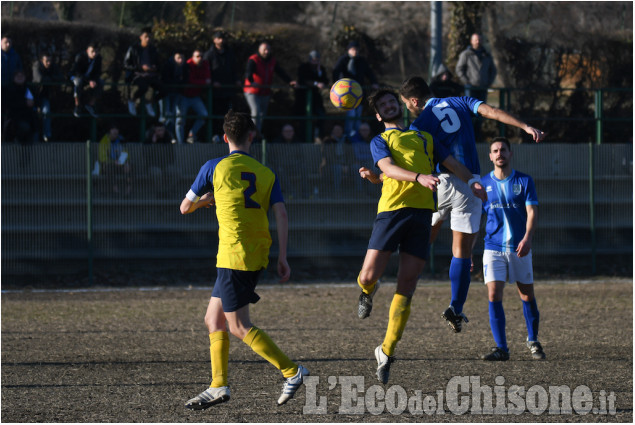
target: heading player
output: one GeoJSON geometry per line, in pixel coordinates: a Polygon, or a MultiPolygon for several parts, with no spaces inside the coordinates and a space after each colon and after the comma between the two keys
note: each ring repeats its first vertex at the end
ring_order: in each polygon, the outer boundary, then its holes
{"type": "MultiPolygon", "coordinates": [[[[468,168],[477,181],[480,177],[480,167],[476,148],[472,116],[478,115],[520,128],[530,135],[536,143],[544,139],[545,133],[524,123],[506,112],[470,97],[434,98],[422,77],[411,77],[404,82],[400,89],[400,96],[407,108],[416,118],[409,128],[430,133],[435,143],[443,144],[457,160],[468,168]]],[[[469,291],[472,250],[477,236],[480,223],[482,204],[470,191],[468,186],[442,164],[437,166],[440,182],[438,188],[438,211],[432,217],[431,243],[435,241],[443,221],[450,217],[453,237],[452,244],[452,258],[449,271],[451,286],[451,305],[441,314],[455,332],[461,332],[463,321],[469,321],[463,313],[463,307],[469,291]]]]}
{"type": "Polygon", "coordinates": [[[219,229],[219,243],[217,257],[217,278],[205,317],[205,322],[209,331],[212,374],[212,381],[209,388],[185,404],[187,408],[199,410],[230,400],[230,394],[227,377],[229,350],[228,325],[230,332],[282,372],[285,382],[278,404],[283,404],[290,400],[309,373],[306,368],[291,361],[276,345],[265,332],[252,324],[249,315],[249,304],[257,302],[260,297],[254,292],[260,273],[268,264],[269,249],[272,243],[267,215],[269,208],[273,209],[277,225],[279,251],[277,269],[282,283],[290,278],[290,268],[286,258],[288,231],[288,219],[279,181],[273,172],[248,154],[251,144],[256,133],[256,128],[249,115],[230,110],[225,116],[223,126],[225,142],[229,145],[230,155],[205,162],[180,207],[181,214],[191,213],[202,207],[208,208],[215,203],[219,229]]]}
{"type": "MultiPolygon", "coordinates": [[[[362,289],[358,304],[358,316],[363,319],[371,314],[373,298],[379,286],[378,281],[384,271],[393,252],[399,249],[399,266],[396,291],[392,299],[387,330],[383,343],[375,349],[375,356],[378,363],[377,377],[384,384],[388,382],[391,364],[394,360],[394,351],[397,343],[401,338],[410,314],[411,300],[429,254],[430,225],[432,213],[436,208],[436,186],[439,180],[433,174],[435,161],[439,161],[466,181],[472,178],[470,172],[450,155],[442,145],[437,145],[427,133],[406,129],[401,126],[402,112],[397,93],[383,89],[372,94],[368,99],[370,106],[376,113],[377,120],[384,123],[385,131],[371,141],[371,152],[375,163],[384,173],[382,192],[378,205],[378,210],[363,265],[358,277],[358,283],[362,289]]],[[[375,175],[362,166],[360,176],[379,182],[375,175]]],[[[485,192],[479,183],[473,183],[474,193],[485,199],[485,192]]]]}
{"type": "Polygon", "coordinates": [[[513,155],[509,141],[501,136],[491,140],[489,157],[494,165],[494,170],[482,178],[482,183],[488,192],[488,199],[483,206],[487,219],[486,224],[485,247],[483,258],[483,269],[485,281],[488,288],[490,327],[497,346],[481,358],[488,361],[504,361],[509,359],[505,328],[506,322],[502,303],[505,281],[516,282],[522,303],[528,333],[527,346],[530,350],[534,359],[545,359],[545,354],[538,338],[538,333],[540,316],[534,293],[532,259],[532,241],[536,226],[538,201],[533,180],[530,176],[512,169],[511,160],[513,155]]]}

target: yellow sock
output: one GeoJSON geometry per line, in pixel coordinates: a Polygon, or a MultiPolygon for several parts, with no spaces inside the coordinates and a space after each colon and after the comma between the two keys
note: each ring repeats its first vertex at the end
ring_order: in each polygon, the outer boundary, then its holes
{"type": "Polygon", "coordinates": [[[389,320],[386,335],[382,347],[384,353],[389,356],[393,355],[396,344],[401,338],[410,314],[411,306],[411,297],[408,297],[395,293],[391,305],[389,312],[389,320]]]}
{"type": "Polygon", "coordinates": [[[371,294],[373,291],[376,285],[377,281],[376,281],[369,285],[362,285],[361,281],[360,283],[359,274],[357,280],[358,285],[362,288],[362,291],[367,294],[371,294]]]}
{"type": "Polygon", "coordinates": [[[278,347],[265,332],[254,326],[250,330],[243,340],[251,349],[280,370],[285,378],[293,377],[298,372],[298,366],[287,357],[278,347]]]}
{"type": "Polygon", "coordinates": [[[229,340],[228,333],[223,331],[218,331],[209,334],[212,375],[212,381],[209,387],[220,387],[228,385],[227,375],[229,351],[229,340]]]}

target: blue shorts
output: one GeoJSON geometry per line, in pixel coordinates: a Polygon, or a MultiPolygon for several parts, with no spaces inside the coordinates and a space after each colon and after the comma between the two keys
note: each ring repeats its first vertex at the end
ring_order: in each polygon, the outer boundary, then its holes
{"type": "Polygon", "coordinates": [[[382,212],[377,215],[375,220],[368,248],[383,251],[388,251],[395,252],[398,247],[400,252],[405,252],[425,260],[428,260],[430,249],[430,234],[431,228],[432,210],[427,209],[409,208],[403,208],[393,211],[382,212]]]}
{"type": "Polygon", "coordinates": [[[221,299],[224,312],[234,312],[246,305],[250,303],[255,303],[260,299],[259,295],[255,293],[255,288],[258,282],[261,271],[244,271],[222,268],[217,268],[217,278],[212,293],[212,297],[216,297],[221,299]]]}

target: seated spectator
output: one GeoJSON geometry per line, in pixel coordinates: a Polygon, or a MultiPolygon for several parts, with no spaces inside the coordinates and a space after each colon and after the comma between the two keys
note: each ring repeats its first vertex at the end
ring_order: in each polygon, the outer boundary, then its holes
{"type": "Polygon", "coordinates": [[[108,133],[103,136],[99,143],[98,159],[99,159],[101,174],[105,176],[112,185],[112,194],[117,195],[121,194],[119,185],[122,180],[125,182],[124,194],[129,196],[132,190],[131,179],[131,168],[124,142],[124,138],[120,135],[118,126],[114,124],[110,126],[108,133]]]}
{"type": "Polygon", "coordinates": [[[200,129],[205,123],[204,119],[209,115],[201,97],[203,93],[203,87],[208,86],[211,82],[211,76],[208,62],[202,58],[202,54],[200,50],[195,50],[191,58],[187,60],[187,83],[198,87],[188,87],[183,90],[179,111],[176,124],[177,138],[178,142],[182,144],[185,140],[185,130],[188,110],[193,109],[197,116],[194,124],[188,134],[187,143],[194,143],[197,139],[197,134],[200,129]]]}
{"type": "Polygon", "coordinates": [[[213,95],[212,114],[217,117],[212,120],[214,138],[212,139],[219,144],[224,133],[222,128],[224,116],[232,107],[232,99],[236,92],[236,88],[241,86],[241,80],[237,77],[236,63],[234,51],[227,45],[226,38],[226,34],[222,31],[216,31],[213,36],[213,44],[208,51],[204,52],[203,59],[208,61],[211,73],[211,78],[214,89],[213,95]]]}
{"type": "Polygon", "coordinates": [[[272,143],[278,143],[295,144],[300,143],[295,136],[295,131],[294,127],[290,124],[285,124],[282,128],[280,135],[273,139],[272,143]]]}
{"type": "Polygon", "coordinates": [[[324,117],[326,113],[323,102],[321,91],[327,87],[329,80],[325,69],[320,63],[320,53],[316,50],[309,52],[308,62],[302,63],[298,69],[298,84],[295,89],[295,97],[294,110],[297,116],[307,116],[307,101],[309,90],[312,94],[311,109],[311,114],[319,119],[313,120],[314,130],[314,140],[320,138],[323,134],[324,117]]]}
{"type": "Polygon", "coordinates": [[[81,110],[81,106],[85,103],[85,109],[94,117],[96,117],[95,106],[96,101],[102,94],[104,83],[101,79],[102,67],[102,58],[98,51],[97,45],[92,43],[87,46],[85,51],[77,54],[70,72],[70,78],[74,85],[74,99],[75,103],[74,116],[80,118],[81,110]],[[85,86],[90,86],[87,94],[88,100],[83,99],[85,86]]]}
{"type": "Polygon", "coordinates": [[[163,123],[158,123],[147,130],[144,145],[148,147],[144,152],[145,163],[155,189],[155,195],[162,196],[169,194],[171,189],[176,188],[178,172],[175,166],[175,154],[173,145],[176,141],[163,123]]]}
{"type": "Polygon", "coordinates": [[[5,120],[3,123],[3,141],[17,141],[24,145],[31,145],[37,138],[37,119],[34,107],[34,96],[27,86],[25,73],[20,70],[15,72],[13,80],[13,84],[3,88],[1,93],[2,115],[5,120]]]}
{"type": "Polygon", "coordinates": [[[348,141],[341,124],[335,123],[332,128],[329,136],[325,137],[321,144],[322,160],[320,167],[320,178],[326,179],[331,176],[332,190],[340,190],[343,176],[348,173],[348,165],[345,158],[344,151],[344,146],[348,141]]]}
{"type": "MultiPolygon", "coordinates": [[[[352,166],[353,172],[359,170],[360,167],[365,167],[371,170],[376,170],[378,175],[381,171],[377,170],[374,164],[370,148],[370,143],[374,136],[370,126],[367,122],[362,122],[357,131],[354,131],[350,138],[351,143],[355,160],[352,166]]],[[[355,189],[355,193],[361,193],[365,192],[374,195],[373,185],[363,184],[363,179],[353,179],[355,189]]]]}
{"type": "Polygon", "coordinates": [[[34,62],[33,67],[33,83],[39,83],[40,85],[34,85],[35,97],[36,103],[39,107],[40,112],[42,116],[42,138],[45,143],[51,140],[52,132],[52,127],[50,114],[51,112],[51,98],[57,91],[57,87],[51,84],[63,81],[63,76],[57,65],[53,63],[50,55],[44,52],[39,61],[34,62]]]}
{"type": "Polygon", "coordinates": [[[165,123],[166,128],[172,133],[176,133],[176,121],[177,111],[179,111],[183,88],[182,85],[187,84],[187,66],[184,57],[182,53],[177,52],[167,61],[162,71],[162,79],[166,87],[166,95],[162,100],[161,116],[160,120],[165,123]]]}
{"type": "Polygon", "coordinates": [[[444,64],[440,64],[434,73],[431,83],[429,87],[431,92],[434,97],[441,98],[462,96],[464,87],[453,80],[453,75],[444,64]]]}
{"type": "Polygon", "coordinates": [[[22,62],[20,57],[12,46],[12,39],[7,35],[3,35],[0,42],[1,50],[1,65],[0,69],[1,75],[1,83],[3,88],[12,84],[16,71],[22,71],[23,69],[22,62]]]}
{"type": "Polygon", "coordinates": [[[124,58],[124,68],[126,71],[126,82],[137,87],[135,92],[130,91],[128,102],[128,110],[131,115],[136,116],[136,102],[144,98],[149,88],[153,87],[153,94],[152,101],[146,104],[146,109],[149,116],[154,117],[155,113],[153,103],[163,98],[165,94],[165,90],[161,80],[159,71],[160,67],[158,52],[152,42],[150,28],[143,28],[139,37],[139,42],[129,47],[124,58]]]}

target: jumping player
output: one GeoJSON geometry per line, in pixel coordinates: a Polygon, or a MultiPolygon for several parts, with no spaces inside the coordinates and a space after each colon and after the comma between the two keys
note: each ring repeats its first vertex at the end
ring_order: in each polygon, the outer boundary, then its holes
{"type": "MultiPolygon", "coordinates": [[[[377,376],[382,383],[387,383],[396,344],[401,338],[410,314],[411,302],[418,280],[429,254],[430,227],[432,214],[436,209],[436,186],[439,179],[432,175],[435,161],[441,162],[467,182],[472,178],[472,174],[449,154],[443,145],[434,144],[428,133],[405,129],[401,126],[402,112],[397,93],[383,89],[369,96],[370,107],[375,111],[377,120],[384,123],[385,131],[371,141],[371,152],[375,163],[384,173],[382,192],[378,205],[378,211],[362,268],[358,277],[358,283],[362,289],[358,304],[358,317],[367,318],[372,309],[372,302],[379,285],[378,280],[383,273],[392,253],[399,248],[399,266],[397,286],[391,305],[387,330],[383,343],[375,349],[375,356],[378,363],[377,376]]],[[[475,195],[485,198],[485,192],[478,182],[472,184],[475,195]]],[[[363,167],[359,173],[365,179],[372,175],[363,167]]]]}
{"type": "MultiPolygon", "coordinates": [[[[434,98],[422,77],[411,77],[404,82],[400,89],[400,96],[409,111],[417,117],[411,125],[411,129],[428,132],[436,143],[443,144],[455,158],[469,169],[475,180],[480,178],[480,167],[476,148],[472,116],[478,115],[520,128],[530,135],[536,143],[542,141],[545,135],[542,131],[529,126],[506,112],[470,97],[434,98]]],[[[463,313],[463,307],[469,290],[472,249],[478,233],[482,209],[482,204],[462,181],[441,163],[437,166],[440,182],[438,188],[438,212],[434,213],[432,220],[431,243],[435,241],[443,221],[450,217],[453,237],[452,244],[452,257],[449,273],[451,284],[451,304],[441,315],[455,332],[461,332],[463,321],[468,322],[467,318],[463,313]]]]}
{"type": "Polygon", "coordinates": [[[208,208],[215,203],[219,229],[219,242],[217,258],[217,278],[205,316],[205,322],[209,331],[212,374],[212,381],[209,388],[185,404],[187,408],[199,410],[230,400],[230,394],[227,377],[229,350],[228,326],[231,333],[280,370],[286,380],[277,404],[282,405],[292,398],[309,373],[307,369],[291,361],[276,345],[265,332],[252,324],[249,315],[249,304],[260,300],[255,290],[260,273],[268,264],[269,249],[272,241],[268,228],[267,210],[272,207],[277,225],[279,251],[277,269],[282,283],[290,278],[290,269],[286,257],[288,230],[287,214],[279,182],[275,174],[248,154],[250,146],[256,133],[256,128],[249,115],[229,110],[224,119],[224,140],[229,146],[230,153],[226,156],[205,162],[180,207],[181,214],[191,213],[202,207],[208,208]]]}
{"type": "Polygon", "coordinates": [[[502,303],[505,281],[516,282],[522,303],[528,333],[527,346],[531,352],[533,359],[545,359],[545,354],[538,338],[538,333],[540,316],[534,295],[532,257],[532,240],[536,225],[538,201],[533,180],[530,176],[512,169],[511,160],[513,155],[509,141],[501,136],[490,141],[490,151],[489,156],[494,165],[494,170],[480,180],[488,193],[488,199],[483,206],[487,218],[483,264],[484,277],[488,290],[490,327],[497,346],[481,358],[488,361],[505,361],[509,359],[509,352],[506,339],[505,316],[502,303]]]}

